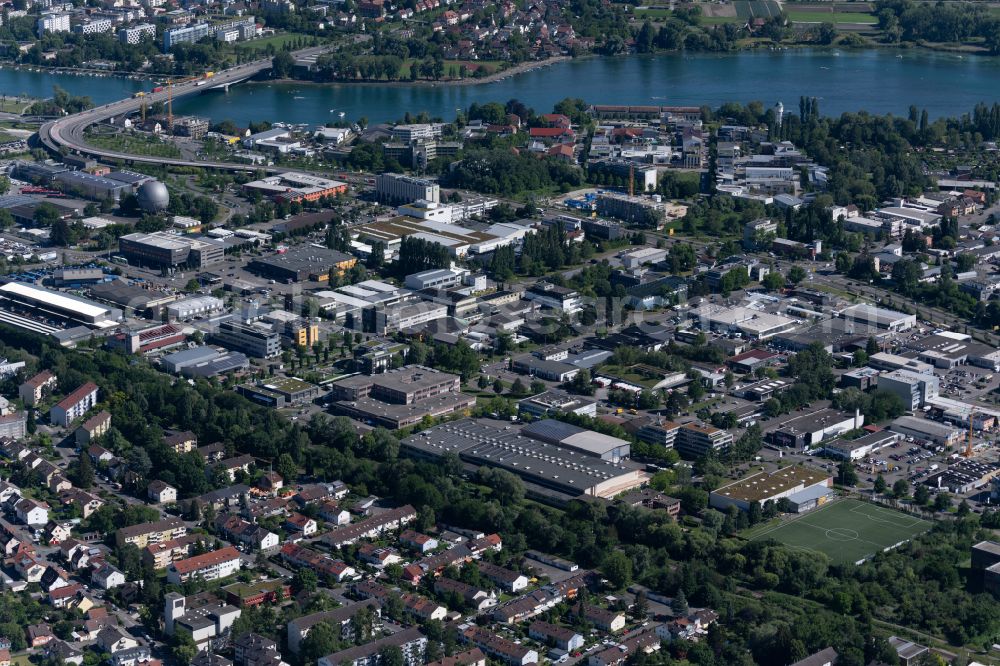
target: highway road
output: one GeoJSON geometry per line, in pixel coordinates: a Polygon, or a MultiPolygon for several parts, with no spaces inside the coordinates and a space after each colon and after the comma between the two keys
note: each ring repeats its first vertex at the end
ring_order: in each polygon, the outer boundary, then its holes
{"type": "MultiPolygon", "coordinates": [[[[166,103],[168,99],[168,90],[156,93],[147,93],[143,99],[128,98],[45,123],[39,130],[39,138],[43,146],[53,153],[60,153],[63,149],[101,159],[113,159],[173,166],[191,166],[232,171],[259,171],[262,167],[239,163],[206,161],[134,155],[96,147],[87,144],[84,130],[93,125],[137,113],[144,100],[147,105],[159,102],[166,103]]],[[[216,72],[212,78],[175,85],[169,93],[173,100],[246,81],[271,67],[271,60],[259,60],[216,72]]],[[[325,47],[313,47],[296,52],[296,56],[308,55],[324,50],[325,47]]],[[[263,167],[264,171],[275,171],[278,169],[263,167]]]]}

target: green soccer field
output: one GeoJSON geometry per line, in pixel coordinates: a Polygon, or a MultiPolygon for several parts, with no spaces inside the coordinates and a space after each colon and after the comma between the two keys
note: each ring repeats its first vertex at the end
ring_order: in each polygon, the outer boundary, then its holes
{"type": "Polygon", "coordinates": [[[833,562],[838,564],[858,562],[871,556],[878,552],[908,540],[930,529],[932,522],[885,507],[850,499],[842,499],[775,526],[768,526],[750,531],[747,536],[752,540],[773,539],[792,548],[808,551],[825,553],[833,562]]]}

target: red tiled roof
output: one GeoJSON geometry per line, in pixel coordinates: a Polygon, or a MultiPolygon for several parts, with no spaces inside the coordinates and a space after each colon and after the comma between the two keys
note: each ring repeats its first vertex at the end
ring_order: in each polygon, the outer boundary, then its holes
{"type": "Polygon", "coordinates": [[[53,373],[48,370],[43,370],[34,376],[26,380],[25,384],[34,388],[37,388],[47,382],[54,378],[53,373]]]}
{"type": "Polygon", "coordinates": [[[75,390],[58,403],[59,407],[65,410],[67,410],[81,401],[85,397],[99,388],[94,382],[87,382],[75,390]]]}
{"type": "Polygon", "coordinates": [[[240,557],[239,553],[232,545],[218,550],[193,557],[173,563],[173,568],[180,574],[187,574],[211,566],[235,559],[240,557]]]}

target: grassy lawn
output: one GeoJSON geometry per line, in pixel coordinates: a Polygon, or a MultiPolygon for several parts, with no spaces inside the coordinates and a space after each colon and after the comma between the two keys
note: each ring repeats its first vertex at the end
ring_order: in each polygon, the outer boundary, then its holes
{"type": "MultiPolygon", "coordinates": [[[[455,67],[456,71],[464,64],[468,70],[468,77],[471,77],[473,71],[477,68],[483,68],[490,74],[494,73],[502,69],[503,65],[500,61],[480,61],[458,60],[444,60],[444,67],[445,77],[449,77],[449,71],[451,67],[455,67]]],[[[409,78],[411,65],[416,62],[419,65],[423,60],[410,58],[404,61],[400,71],[400,79],[405,79],[409,78]]]]}
{"type": "Polygon", "coordinates": [[[772,539],[792,548],[809,552],[824,552],[836,564],[855,563],[912,538],[930,529],[932,522],[885,507],[851,499],[843,499],[833,502],[793,519],[752,529],[745,536],[751,540],[772,539]]]}
{"type": "Polygon", "coordinates": [[[304,38],[307,42],[313,37],[303,33],[281,33],[241,43],[241,46],[247,46],[251,48],[260,49],[267,48],[267,46],[272,45],[278,50],[282,49],[286,44],[295,42],[300,38],[304,38]]]}
{"type": "Polygon", "coordinates": [[[6,132],[0,131],[0,144],[12,142],[20,140],[25,137],[17,136],[13,135],[6,132]]]}
{"type": "Polygon", "coordinates": [[[16,98],[4,98],[0,100],[0,112],[20,114],[36,100],[27,100],[16,98]]]}
{"type": "Polygon", "coordinates": [[[131,154],[160,157],[177,157],[181,155],[180,150],[174,145],[162,142],[152,137],[121,135],[103,135],[89,134],[87,138],[87,142],[97,147],[131,154]]]}
{"type": "Polygon", "coordinates": [[[838,23],[875,24],[879,21],[874,15],[865,13],[855,12],[837,12],[792,10],[787,12],[789,20],[796,22],[825,22],[838,23]]]}

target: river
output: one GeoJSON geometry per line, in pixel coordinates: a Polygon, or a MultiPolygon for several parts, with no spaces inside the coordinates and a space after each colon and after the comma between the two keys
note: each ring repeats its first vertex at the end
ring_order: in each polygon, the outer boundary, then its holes
{"type": "MultiPolygon", "coordinates": [[[[337,119],[342,111],[348,120],[389,121],[422,111],[449,119],[472,103],[518,99],[541,112],[550,111],[553,104],[566,97],[580,97],[591,103],[647,105],[708,105],[714,107],[728,101],[746,102],[759,99],[768,107],[781,100],[788,111],[796,111],[800,95],[817,97],[822,114],[866,110],[873,113],[906,114],[910,104],[926,109],[932,117],[961,115],[981,101],[992,103],[1000,98],[1000,59],[929,52],[870,49],[855,51],[798,50],[741,52],[723,55],[700,54],[589,58],[564,61],[488,84],[457,86],[351,84],[325,85],[255,83],[236,86],[226,93],[217,90],[177,102],[175,113],[207,116],[216,121],[230,119],[241,125],[262,120],[320,124],[337,119]]],[[[105,103],[151,87],[150,83],[110,77],[98,78],[1,69],[0,92],[9,95],[23,93],[50,96],[53,85],[59,85],[73,94],[89,94],[96,103],[105,103]]]]}

